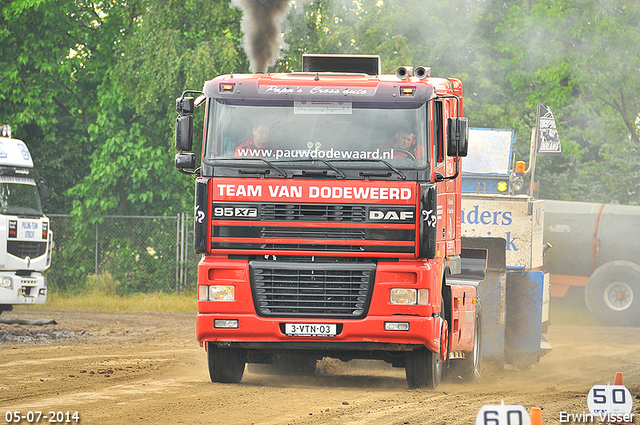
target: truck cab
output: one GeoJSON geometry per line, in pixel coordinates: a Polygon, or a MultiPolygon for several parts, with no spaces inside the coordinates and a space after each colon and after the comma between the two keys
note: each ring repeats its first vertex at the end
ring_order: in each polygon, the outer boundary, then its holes
{"type": "MultiPolygon", "coordinates": [[[[284,74],[228,74],[207,81],[197,100],[185,93],[176,101],[176,167],[196,176],[195,249],[199,253],[197,339],[206,348],[212,382],[240,382],[246,363],[267,363],[312,373],[321,358],[382,360],[405,369],[409,387],[436,387],[449,363],[460,364],[465,379],[478,380],[480,370],[478,325],[481,306],[475,302],[478,279],[463,280],[460,217],[460,158],[466,155],[468,121],[462,116],[462,83],[454,78],[434,78],[427,67],[399,67],[394,75],[381,74],[379,56],[304,56],[302,71],[284,74]],[[205,104],[205,123],[201,163],[197,165],[191,145],[194,107],[205,104]]],[[[487,267],[479,261],[481,273],[487,267]]]]}
{"type": "Polygon", "coordinates": [[[49,220],[43,213],[42,204],[46,198],[46,186],[35,169],[31,155],[24,141],[12,138],[9,126],[3,125],[0,140],[0,312],[12,310],[13,305],[44,304],[47,294],[46,278],[41,274],[50,267],[53,238],[49,220]]]}

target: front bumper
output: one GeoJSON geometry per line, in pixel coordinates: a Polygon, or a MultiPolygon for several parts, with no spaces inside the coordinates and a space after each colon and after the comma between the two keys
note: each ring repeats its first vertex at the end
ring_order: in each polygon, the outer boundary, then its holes
{"type": "Polygon", "coordinates": [[[366,351],[376,350],[395,351],[409,351],[418,346],[423,346],[437,353],[440,348],[440,337],[441,319],[437,317],[424,317],[403,315],[381,316],[370,316],[356,320],[332,319],[266,318],[251,314],[224,314],[198,313],[196,329],[198,342],[212,342],[219,346],[239,346],[245,348],[304,348],[308,349],[317,348],[342,350],[346,349],[366,351]],[[336,336],[329,337],[291,336],[284,334],[284,323],[327,324],[336,324],[338,331],[336,336]],[[238,320],[238,329],[214,329],[214,319],[238,320]],[[410,330],[394,331],[385,330],[385,322],[400,323],[408,323],[410,330]]]}
{"type": "Polygon", "coordinates": [[[3,283],[0,286],[0,304],[15,305],[45,304],[47,293],[46,279],[43,275],[24,276],[20,276],[13,274],[2,273],[0,277],[3,283]]]}

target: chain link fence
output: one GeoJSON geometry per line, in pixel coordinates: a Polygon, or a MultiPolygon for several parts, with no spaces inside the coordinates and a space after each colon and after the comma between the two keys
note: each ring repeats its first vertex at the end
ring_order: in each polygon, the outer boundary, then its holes
{"type": "Polygon", "coordinates": [[[59,291],[78,291],[93,287],[119,294],[149,292],[194,291],[199,257],[193,250],[193,218],[181,213],[175,216],[104,216],[93,226],[92,231],[80,235],[75,231],[73,220],[69,215],[49,214],[55,242],[51,267],[46,273],[49,286],[59,291]]]}

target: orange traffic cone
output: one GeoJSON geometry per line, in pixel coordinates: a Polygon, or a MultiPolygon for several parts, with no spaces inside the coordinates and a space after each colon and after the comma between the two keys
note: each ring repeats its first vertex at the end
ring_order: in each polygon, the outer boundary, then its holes
{"type": "Polygon", "coordinates": [[[530,417],[531,425],[542,425],[541,408],[537,407],[532,407],[531,410],[530,417]]]}
{"type": "Polygon", "coordinates": [[[615,377],[613,383],[613,385],[624,385],[623,382],[623,376],[622,372],[616,372],[615,377]]]}

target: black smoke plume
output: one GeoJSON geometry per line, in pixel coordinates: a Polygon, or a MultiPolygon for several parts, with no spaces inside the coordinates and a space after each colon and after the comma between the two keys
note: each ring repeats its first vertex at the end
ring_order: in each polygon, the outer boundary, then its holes
{"type": "Polygon", "coordinates": [[[282,23],[286,17],[290,7],[290,0],[233,0],[232,4],[243,11],[241,26],[244,36],[244,47],[249,59],[251,72],[266,72],[269,65],[273,64],[277,58],[283,43],[281,32],[282,23]]]}

